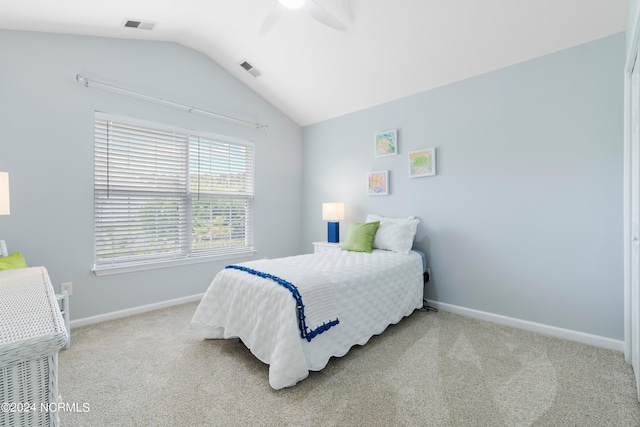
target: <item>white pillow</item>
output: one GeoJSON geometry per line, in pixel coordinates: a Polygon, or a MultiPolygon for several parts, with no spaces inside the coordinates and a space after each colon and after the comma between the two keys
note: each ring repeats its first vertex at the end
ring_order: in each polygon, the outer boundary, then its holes
{"type": "Polygon", "coordinates": [[[375,235],[373,243],[373,248],[379,249],[383,249],[405,254],[409,253],[413,245],[413,241],[417,231],[417,225],[421,221],[413,216],[405,218],[397,218],[385,217],[373,214],[368,214],[365,222],[372,222],[379,221],[380,225],[375,235]]]}

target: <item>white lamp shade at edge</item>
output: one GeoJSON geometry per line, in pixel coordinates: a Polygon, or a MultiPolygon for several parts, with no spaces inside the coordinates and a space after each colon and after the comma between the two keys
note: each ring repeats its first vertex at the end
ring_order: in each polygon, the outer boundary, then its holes
{"type": "Polygon", "coordinates": [[[9,183],[9,176],[7,172],[0,172],[0,215],[10,215],[10,206],[9,183]]]}

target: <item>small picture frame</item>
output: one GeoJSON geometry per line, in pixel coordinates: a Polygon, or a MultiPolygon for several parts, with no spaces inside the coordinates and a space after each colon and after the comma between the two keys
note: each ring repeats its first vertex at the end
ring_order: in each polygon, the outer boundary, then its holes
{"type": "Polygon", "coordinates": [[[368,195],[373,196],[389,195],[388,178],[388,171],[384,171],[376,171],[368,173],[368,178],[367,187],[368,195]]]}
{"type": "Polygon", "coordinates": [[[431,176],[436,175],[436,152],[435,148],[429,148],[410,152],[409,153],[409,174],[411,178],[431,176]]]}
{"type": "Polygon", "coordinates": [[[375,157],[380,157],[393,156],[398,154],[398,145],[397,130],[389,130],[375,134],[374,139],[374,150],[375,157]]]}

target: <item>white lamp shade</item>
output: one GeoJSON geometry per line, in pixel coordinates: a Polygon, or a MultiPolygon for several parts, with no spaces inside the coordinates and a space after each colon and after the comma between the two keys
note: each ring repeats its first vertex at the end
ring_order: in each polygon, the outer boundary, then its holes
{"type": "Polygon", "coordinates": [[[330,221],[334,222],[336,221],[340,221],[344,219],[344,203],[322,203],[322,219],[326,221],[330,221]]]}
{"type": "Polygon", "coordinates": [[[10,215],[10,206],[9,183],[9,177],[7,172],[0,172],[0,215],[10,215]]]}

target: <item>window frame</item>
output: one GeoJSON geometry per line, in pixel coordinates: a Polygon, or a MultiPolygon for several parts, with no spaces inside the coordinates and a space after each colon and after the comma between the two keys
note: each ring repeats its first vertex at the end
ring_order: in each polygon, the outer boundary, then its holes
{"type": "Polygon", "coordinates": [[[150,121],[96,111],[94,117],[94,162],[93,180],[94,188],[93,217],[93,266],[91,270],[98,276],[162,268],[227,259],[249,257],[256,253],[255,244],[255,146],[253,142],[229,136],[177,127],[150,121]],[[179,210],[179,215],[186,215],[186,227],[177,219],[175,223],[179,230],[182,225],[185,230],[177,232],[180,236],[179,252],[183,255],[157,253],[140,257],[137,261],[118,261],[107,263],[98,259],[98,229],[99,219],[97,203],[98,185],[97,181],[98,161],[98,142],[97,129],[100,122],[106,122],[143,128],[153,131],[176,133],[179,137],[184,137],[184,158],[180,158],[185,164],[183,192],[179,192],[181,201],[184,197],[185,211],[179,210]],[[249,167],[249,188],[241,195],[222,192],[210,193],[204,196],[212,199],[212,210],[216,200],[227,198],[238,200],[245,200],[249,216],[243,216],[245,246],[229,249],[217,250],[211,246],[202,253],[194,252],[192,247],[193,239],[192,223],[194,216],[193,199],[199,195],[192,191],[191,178],[193,171],[191,154],[193,138],[201,138],[215,143],[250,150],[245,158],[249,167]]]}

